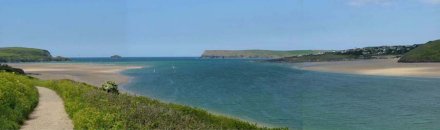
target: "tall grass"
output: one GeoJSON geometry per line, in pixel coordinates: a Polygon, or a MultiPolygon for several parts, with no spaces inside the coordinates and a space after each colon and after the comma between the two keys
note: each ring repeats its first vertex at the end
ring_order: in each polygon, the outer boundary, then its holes
{"type": "Polygon", "coordinates": [[[17,75],[12,73],[0,72],[0,130],[9,129],[19,129],[21,125],[26,118],[32,111],[38,103],[38,91],[34,86],[38,81],[29,77],[17,75]]]}

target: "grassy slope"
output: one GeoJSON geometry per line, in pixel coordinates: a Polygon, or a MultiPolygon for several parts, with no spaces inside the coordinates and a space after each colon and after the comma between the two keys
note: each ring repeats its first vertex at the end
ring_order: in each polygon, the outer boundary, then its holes
{"type": "Polygon", "coordinates": [[[414,49],[407,53],[399,59],[399,62],[440,62],[440,40],[435,40],[437,41],[431,41],[414,49]]]}
{"type": "Polygon", "coordinates": [[[185,106],[173,104],[167,104],[144,97],[137,97],[124,94],[116,95],[107,93],[89,85],[68,80],[62,80],[58,81],[46,81],[43,86],[46,86],[56,91],[63,99],[65,101],[66,109],[73,121],[76,129],[260,129],[255,125],[245,122],[220,116],[212,115],[205,111],[185,106]]]}
{"type": "Polygon", "coordinates": [[[110,94],[89,85],[68,80],[50,81],[43,81],[35,79],[30,79],[25,76],[3,73],[0,73],[0,92],[1,102],[0,113],[8,113],[0,115],[0,129],[18,128],[18,124],[25,118],[36,104],[37,98],[37,93],[35,88],[30,86],[38,85],[45,86],[54,90],[63,98],[67,112],[73,121],[76,129],[267,129],[245,122],[230,118],[210,114],[206,111],[181,105],[161,103],[160,101],[150,99],[146,97],[140,97],[123,94],[118,95],[110,94]],[[23,82],[28,85],[22,85],[23,82]],[[16,109],[11,109],[12,106],[16,109]]]}
{"type": "Polygon", "coordinates": [[[301,50],[285,51],[281,51],[261,50],[239,50],[235,51],[229,50],[206,50],[202,55],[202,57],[207,58],[212,57],[216,57],[235,58],[277,58],[293,56],[302,55],[312,54],[316,54],[324,51],[314,50],[301,50]]]}
{"type": "Polygon", "coordinates": [[[37,89],[33,86],[37,83],[35,80],[25,76],[20,76],[10,73],[0,72],[0,130],[7,129],[19,129],[20,126],[26,118],[32,111],[36,106],[38,102],[38,93],[37,89]]]}
{"type": "Polygon", "coordinates": [[[17,62],[36,61],[47,61],[51,60],[52,56],[50,54],[47,50],[44,50],[32,48],[13,47],[9,47],[7,48],[0,48],[0,62],[17,62]]]}

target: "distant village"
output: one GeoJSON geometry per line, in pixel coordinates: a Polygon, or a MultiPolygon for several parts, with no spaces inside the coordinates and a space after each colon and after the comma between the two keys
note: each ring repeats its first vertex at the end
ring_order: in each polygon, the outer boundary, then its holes
{"type": "Polygon", "coordinates": [[[326,53],[333,53],[345,55],[369,55],[373,56],[388,55],[401,55],[421,45],[422,44],[416,44],[412,45],[408,45],[404,46],[405,45],[391,46],[386,46],[370,47],[360,48],[344,50],[340,51],[328,52],[326,53]]]}
{"type": "Polygon", "coordinates": [[[393,55],[401,55],[408,52],[413,49],[423,44],[415,44],[413,45],[405,45],[387,46],[367,47],[363,48],[359,48],[344,50],[336,51],[332,51],[322,52],[317,54],[303,55],[298,55],[301,56],[320,55],[327,54],[346,55],[366,56],[374,56],[393,55]]]}

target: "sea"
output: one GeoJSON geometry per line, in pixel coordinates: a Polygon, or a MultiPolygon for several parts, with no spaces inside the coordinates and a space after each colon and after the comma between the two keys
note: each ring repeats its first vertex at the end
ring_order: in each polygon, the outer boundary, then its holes
{"type": "Polygon", "coordinates": [[[123,74],[134,77],[131,82],[122,86],[124,90],[140,95],[160,100],[164,102],[181,104],[206,110],[212,113],[248,121],[262,126],[273,127],[286,127],[290,129],[309,130],[427,130],[440,129],[440,79],[399,77],[371,76],[317,72],[298,69],[294,64],[270,63],[260,59],[202,59],[194,57],[184,57],[182,58],[124,58],[120,59],[100,58],[73,58],[73,62],[81,63],[127,65],[145,66],[144,68],[124,71],[123,74]]]}

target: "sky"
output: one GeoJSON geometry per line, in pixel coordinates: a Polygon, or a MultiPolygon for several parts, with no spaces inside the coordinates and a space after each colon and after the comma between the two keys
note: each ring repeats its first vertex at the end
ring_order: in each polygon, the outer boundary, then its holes
{"type": "Polygon", "coordinates": [[[116,54],[128,57],[175,57],[198,56],[205,50],[225,49],[230,50],[258,49],[281,50],[295,50],[314,49],[335,50],[369,46],[386,45],[414,44],[423,43],[432,40],[440,39],[440,0],[126,0],[0,0],[0,47],[7,47],[14,46],[40,48],[50,50],[52,54],[70,57],[106,57],[116,54]]]}

